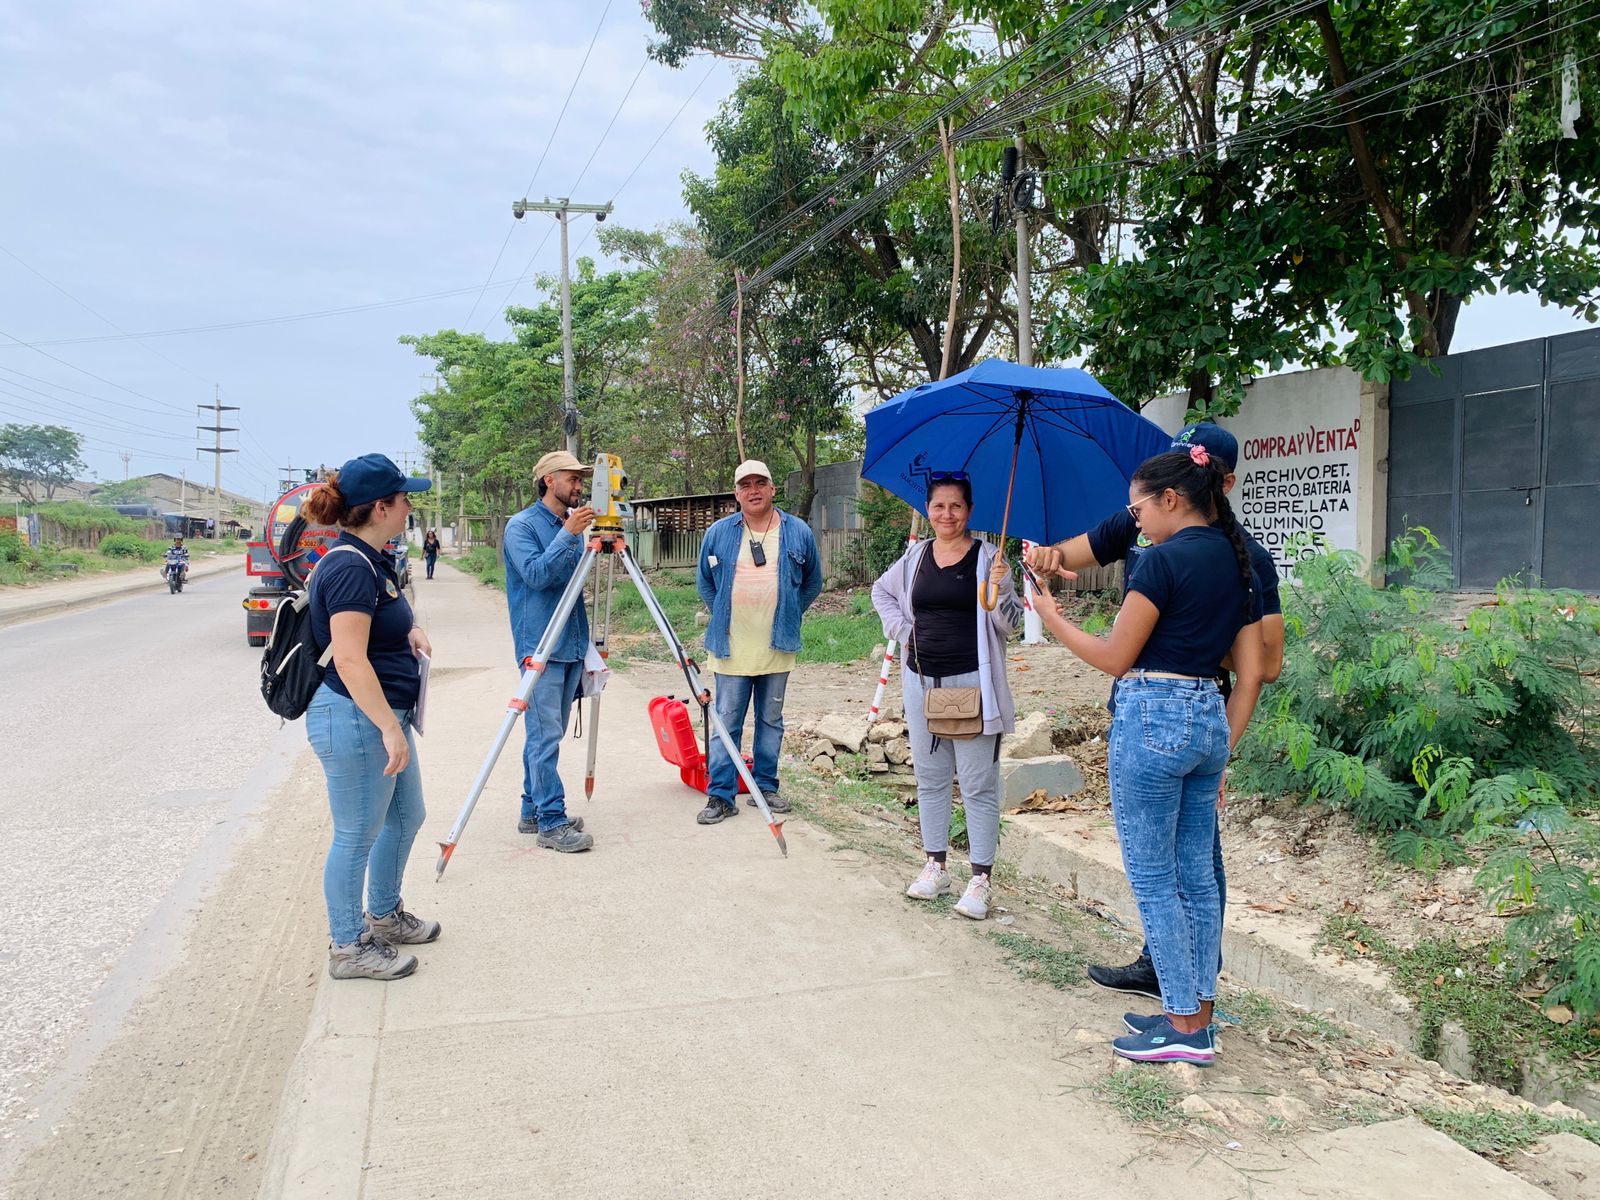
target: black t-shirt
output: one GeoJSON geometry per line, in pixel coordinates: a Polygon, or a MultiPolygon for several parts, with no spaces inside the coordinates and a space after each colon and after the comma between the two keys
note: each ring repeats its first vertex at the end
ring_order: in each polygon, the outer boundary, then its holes
{"type": "MultiPolygon", "coordinates": [[[[1135,519],[1123,509],[1116,512],[1087,532],[1092,553],[1102,566],[1125,559],[1124,596],[1140,555],[1152,546],[1143,536],[1135,519]]],[[[1260,597],[1263,615],[1277,615],[1282,611],[1279,593],[1279,576],[1276,563],[1270,552],[1241,525],[1255,578],[1255,587],[1260,597]]]]}
{"type": "MultiPolygon", "coordinates": [[[[356,553],[343,551],[325,554],[312,573],[311,594],[312,629],[318,646],[326,647],[331,644],[330,616],[343,612],[365,612],[373,618],[366,651],[390,707],[404,710],[415,706],[420,686],[418,663],[408,641],[414,623],[411,607],[402,593],[391,561],[348,532],[343,533],[334,545],[355,547],[356,553]]],[[[324,680],[338,695],[351,696],[330,658],[324,680]]]]}
{"type": "Polygon", "coordinates": [[[979,664],[976,620],[978,577],[979,544],[975,539],[963,559],[948,567],[940,567],[934,559],[934,547],[929,545],[918,565],[911,596],[914,625],[914,636],[907,664],[924,675],[943,677],[978,671],[979,664]]]}
{"type": "Polygon", "coordinates": [[[1180,529],[1165,541],[1143,550],[1129,574],[1128,590],[1145,596],[1159,611],[1158,621],[1132,667],[1214,679],[1241,628],[1262,618],[1258,593],[1242,581],[1232,543],[1221,531],[1208,525],[1180,529]]]}

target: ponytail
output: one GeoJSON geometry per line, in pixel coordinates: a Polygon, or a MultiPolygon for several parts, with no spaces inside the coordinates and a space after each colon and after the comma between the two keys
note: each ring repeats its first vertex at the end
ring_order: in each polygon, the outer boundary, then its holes
{"type": "Polygon", "coordinates": [[[1216,525],[1227,537],[1233,549],[1245,593],[1244,607],[1247,620],[1252,608],[1254,578],[1244,534],[1227,499],[1224,486],[1226,470],[1221,461],[1199,444],[1157,455],[1145,461],[1135,472],[1133,479],[1156,494],[1171,488],[1185,498],[1191,507],[1216,525]]]}
{"type": "Polygon", "coordinates": [[[338,471],[330,471],[322,483],[315,486],[301,503],[300,512],[309,524],[354,529],[361,528],[370,522],[376,501],[350,507],[338,486],[338,471]]]}

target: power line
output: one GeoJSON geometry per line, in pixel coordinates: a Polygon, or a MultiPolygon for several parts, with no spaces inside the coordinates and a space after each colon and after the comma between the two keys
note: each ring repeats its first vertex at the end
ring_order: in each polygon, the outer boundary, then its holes
{"type": "MultiPolygon", "coordinates": [[[[531,196],[540,171],[549,153],[568,107],[589,60],[613,1],[607,0],[590,42],[551,131],[545,147],[536,165],[532,176],[522,192],[522,196],[531,196]]],[[[492,280],[516,227],[514,223],[508,230],[484,283],[462,328],[469,328],[477,309],[492,280]]]]}

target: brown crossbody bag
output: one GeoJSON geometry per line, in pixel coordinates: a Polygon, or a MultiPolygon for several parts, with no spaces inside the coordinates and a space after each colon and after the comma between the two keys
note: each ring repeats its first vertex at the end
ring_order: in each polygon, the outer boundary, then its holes
{"type": "MultiPolygon", "coordinates": [[[[918,657],[917,673],[922,686],[924,715],[928,731],[933,737],[954,740],[965,740],[975,738],[983,733],[983,719],[981,705],[981,688],[976,686],[927,688],[918,657]]],[[[916,658],[915,629],[915,609],[912,602],[912,630],[909,638],[912,655],[916,658]]],[[[933,554],[933,549],[930,545],[924,556],[933,554]]],[[[915,578],[910,595],[914,595],[915,578]]]]}

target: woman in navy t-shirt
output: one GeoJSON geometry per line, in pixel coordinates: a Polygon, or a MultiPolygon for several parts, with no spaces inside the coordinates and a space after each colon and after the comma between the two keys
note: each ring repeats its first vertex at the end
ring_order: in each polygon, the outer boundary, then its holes
{"type": "Polygon", "coordinates": [[[1064,619],[1047,592],[1035,598],[1044,624],[1085,662],[1119,679],[1108,753],[1113,812],[1125,865],[1161,987],[1163,1014],[1125,1016],[1129,1035],[1112,1042],[1117,1055],[1142,1061],[1182,1061],[1208,1066],[1215,1054],[1210,1028],[1220,954],[1221,908],[1213,862],[1218,792],[1228,755],[1248,723],[1262,686],[1263,650],[1259,634],[1246,628],[1260,619],[1260,602],[1245,541],[1223,490],[1223,467],[1199,445],[1155,456],[1140,467],[1130,483],[1128,511],[1153,545],[1141,554],[1127,581],[1127,594],[1108,639],[1093,637],[1064,619]],[[1216,683],[1223,659],[1231,654],[1236,681],[1226,709],[1216,683]]]}
{"type": "Polygon", "coordinates": [[[306,497],[301,511],[311,523],[340,526],[342,534],[318,562],[309,580],[312,632],[317,646],[331,649],[331,663],[305,714],[308,739],[324,767],[334,831],[323,878],[331,936],[329,971],[334,978],[397,979],[414,971],[418,960],[395,947],[432,941],[440,935],[439,922],[423,920],[404,910],[400,890],[404,867],[424,816],[421,780],[411,730],[420,689],[419,654],[432,654],[426,635],[418,628],[384,546],[405,530],[411,507],[409,493],[431,487],[429,480],[406,477],[388,457],[371,453],[348,462],[306,497]],[[363,881],[368,905],[363,913],[363,881]]]}

